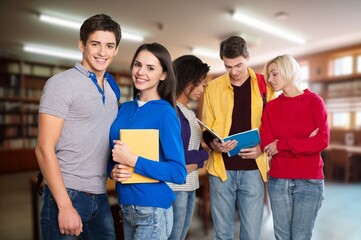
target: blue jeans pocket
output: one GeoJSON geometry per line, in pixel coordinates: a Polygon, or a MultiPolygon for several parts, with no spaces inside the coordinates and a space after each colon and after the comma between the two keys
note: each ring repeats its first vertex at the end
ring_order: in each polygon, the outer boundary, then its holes
{"type": "Polygon", "coordinates": [[[78,194],[78,191],[71,189],[67,189],[67,192],[71,201],[75,200],[78,194]]]}
{"type": "Polygon", "coordinates": [[[317,184],[315,185],[319,184],[323,185],[323,181],[325,180],[321,179],[305,179],[305,182],[312,184],[317,184]]]}
{"type": "Polygon", "coordinates": [[[139,239],[139,238],[151,240],[160,239],[167,239],[170,235],[172,229],[173,223],[173,212],[172,207],[166,209],[154,207],[148,207],[129,205],[121,205],[124,221],[124,233],[125,239],[139,239]]]}

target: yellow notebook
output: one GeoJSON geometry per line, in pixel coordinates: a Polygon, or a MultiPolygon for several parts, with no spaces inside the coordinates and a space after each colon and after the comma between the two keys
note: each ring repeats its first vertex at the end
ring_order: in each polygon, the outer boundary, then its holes
{"type": "MultiPolygon", "coordinates": [[[[120,129],[120,140],[126,144],[129,148],[131,152],[139,156],[155,161],[159,161],[159,130],[155,129],[120,129]]],[[[144,176],[133,172],[132,177],[128,179],[129,180],[121,182],[125,184],[132,183],[152,183],[160,181],[155,179],[149,178],[144,176]]],[[[134,171],[134,168],[131,168],[131,171],[134,171]]]]}

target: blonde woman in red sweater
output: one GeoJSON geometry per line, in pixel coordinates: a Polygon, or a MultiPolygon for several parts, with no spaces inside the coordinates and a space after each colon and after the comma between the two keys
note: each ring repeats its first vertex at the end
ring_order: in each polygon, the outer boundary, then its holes
{"type": "Polygon", "coordinates": [[[300,67],[294,58],[289,55],[281,55],[267,62],[264,69],[264,75],[267,82],[275,91],[282,91],[279,97],[267,103],[262,117],[261,134],[261,147],[271,159],[269,175],[268,190],[273,214],[275,239],[311,239],[316,217],[323,200],[324,184],[323,161],[320,153],[329,145],[329,129],[326,110],[322,98],[308,89],[301,90],[296,84],[300,77],[300,67]]]}

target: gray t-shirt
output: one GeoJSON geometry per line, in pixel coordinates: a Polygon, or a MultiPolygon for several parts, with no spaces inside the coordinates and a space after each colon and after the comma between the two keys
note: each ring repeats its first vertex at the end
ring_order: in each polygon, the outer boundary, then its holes
{"type": "Polygon", "coordinates": [[[80,63],[76,63],[75,67],[66,71],[53,76],[46,82],[40,102],[39,112],[55,116],[64,119],[64,125],[58,142],[55,149],[56,154],[58,158],[65,185],[68,188],[95,194],[106,193],[107,164],[110,153],[109,134],[110,127],[116,117],[118,110],[118,102],[115,94],[108,82],[104,79],[104,103],[102,94],[90,77],[90,72],[83,67],[80,63]]]}

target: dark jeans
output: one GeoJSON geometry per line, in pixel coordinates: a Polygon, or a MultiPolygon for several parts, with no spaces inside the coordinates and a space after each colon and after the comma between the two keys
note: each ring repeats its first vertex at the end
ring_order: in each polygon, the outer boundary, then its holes
{"type": "MultiPolygon", "coordinates": [[[[81,217],[83,225],[83,231],[81,234],[81,239],[85,240],[92,239],[115,240],[116,238],[113,219],[110,209],[107,194],[91,194],[70,189],[66,189],[74,207],[78,212],[81,217]]],[[[45,240],[56,240],[60,239],[64,240],[77,239],[77,237],[75,236],[64,235],[60,233],[58,223],[58,210],[57,205],[47,185],[44,186],[42,201],[43,204],[40,216],[42,239],[45,240]]]]}

